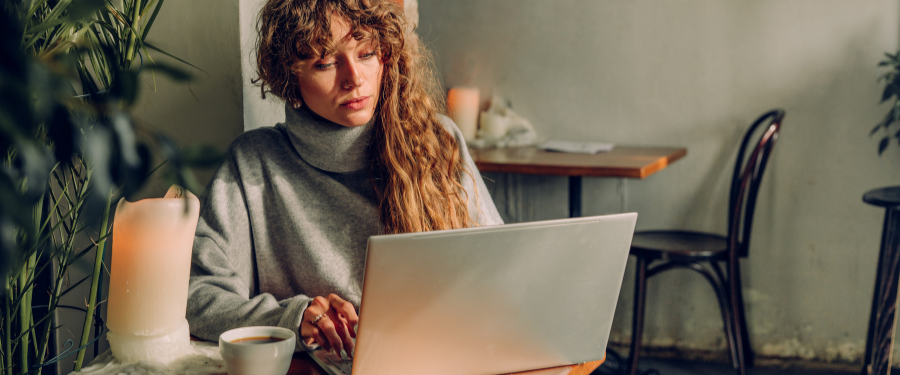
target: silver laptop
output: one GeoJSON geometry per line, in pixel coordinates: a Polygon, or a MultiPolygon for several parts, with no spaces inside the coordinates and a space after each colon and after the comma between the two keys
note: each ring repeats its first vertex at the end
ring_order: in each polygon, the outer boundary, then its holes
{"type": "Polygon", "coordinates": [[[636,213],[621,214],[431,232],[373,236],[369,239],[355,352],[352,359],[318,350],[309,354],[332,375],[359,374],[498,374],[553,367],[603,359],[608,339],[637,217],[636,213]]]}

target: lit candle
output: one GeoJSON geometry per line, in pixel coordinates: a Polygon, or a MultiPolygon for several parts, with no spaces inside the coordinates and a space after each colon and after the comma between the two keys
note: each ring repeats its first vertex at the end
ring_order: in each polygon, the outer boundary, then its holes
{"type": "Polygon", "coordinates": [[[199,199],[181,187],[172,186],[164,198],[148,199],[132,202],[121,199],[116,209],[112,234],[112,262],[108,303],[108,338],[113,355],[122,362],[150,360],[167,364],[179,357],[190,352],[189,327],[185,318],[193,241],[199,214],[199,199]]]}
{"type": "Polygon", "coordinates": [[[474,139],[477,129],[477,121],[479,113],[479,89],[468,87],[457,87],[449,90],[447,102],[449,112],[451,118],[456,124],[462,133],[465,140],[470,141],[474,139]]]}

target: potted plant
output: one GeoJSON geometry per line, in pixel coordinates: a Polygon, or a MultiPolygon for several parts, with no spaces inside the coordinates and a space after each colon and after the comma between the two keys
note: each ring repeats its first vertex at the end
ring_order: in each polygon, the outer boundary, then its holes
{"type": "Polygon", "coordinates": [[[41,368],[59,359],[47,358],[51,330],[55,329],[52,317],[61,297],[83,282],[91,283],[80,344],[66,349],[70,354],[77,351],[76,370],[80,369],[101,293],[103,249],[109,233],[109,208],[118,197],[135,192],[153,169],[150,164],[152,148],[163,154],[171,175],[184,186],[197,191],[197,186],[189,178],[188,167],[214,165],[218,156],[207,147],[197,146],[180,151],[168,137],[147,131],[142,142],[127,112],[136,99],[139,72],[159,72],[178,80],[190,79],[186,72],[152,62],[150,50],[172,56],[145,41],[164,0],[126,0],[114,3],[101,0],[50,1],[28,0],[8,2],[0,7],[0,94],[0,150],[6,152],[0,160],[0,279],[4,284],[0,291],[0,367],[3,375],[41,373],[41,368]],[[96,255],[92,275],[65,283],[67,267],[92,252],[96,255]],[[34,306],[35,289],[42,274],[49,282],[45,307],[34,306]],[[91,246],[76,249],[77,236],[89,237],[91,246]]]}
{"type": "Polygon", "coordinates": [[[882,103],[887,101],[893,99],[893,104],[888,112],[884,117],[871,131],[870,136],[874,136],[880,130],[886,134],[879,140],[878,150],[879,156],[885,151],[889,144],[892,137],[900,141],[900,130],[892,133],[891,124],[900,123],[900,51],[894,54],[885,53],[886,58],[877,65],[881,67],[888,67],[891,69],[879,77],[879,82],[885,82],[885,87],[882,94],[882,103]]]}

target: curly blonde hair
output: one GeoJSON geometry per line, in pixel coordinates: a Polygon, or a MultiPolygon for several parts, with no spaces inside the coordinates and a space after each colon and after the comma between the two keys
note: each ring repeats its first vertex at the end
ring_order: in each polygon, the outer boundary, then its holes
{"type": "Polygon", "coordinates": [[[385,233],[400,233],[459,228],[475,225],[469,216],[466,193],[461,183],[462,175],[471,173],[465,169],[456,139],[441,125],[438,116],[446,111],[443,96],[436,81],[430,57],[414,33],[406,33],[407,23],[401,7],[392,1],[382,0],[269,0],[262,9],[257,26],[257,74],[262,96],[270,92],[298,109],[302,104],[298,77],[302,60],[324,56],[332,52],[330,23],[333,16],[347,20],[354,40],[370,40],[379,47],[384,65],[379,102],[376,107],[372,142],[368,151],[371,157],[370,176],[377,194],[380,216],[385,233]]]}

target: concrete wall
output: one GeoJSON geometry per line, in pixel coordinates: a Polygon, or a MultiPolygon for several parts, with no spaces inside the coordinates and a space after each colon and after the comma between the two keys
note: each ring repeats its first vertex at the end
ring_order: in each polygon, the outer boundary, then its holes
{"type": "MultiPolygon", "coordinates": [[[[882,73],[876,66],[885,52],[898,49],[898,1],[726,1],[706,0],[665,1],[420,0],[420,34],[432,49],[445,86],[474,85],[482,88],[482,97],[500,91],[546,138],[595,140],[635,145],[687,146],[689,156],[655,175],[640,181],[585,179],[584,215],[638,211],[638,229],[669,228],[724,232],[727,194],[734,153],[741,133],[755,117],[778,106],[788,113],[761,190],[749,259],[743,263],[751,338],[757,354],[839,361],[859,361],[864,345],[883,211],[864,204],[860,197],[869,189],[900,183],[900,147],[894,142],[882,158],[877,156],[877,140],[867,133],[888,109],[879,105],[881,86],[875,80],[882,73]]],[[[673,272],[650,279],[645,342],[655,346],[724,351],[721,319],[711,290],[695,273],[673,272]]],[[[515,222],[566,217],[566,180],[562,178],[489,174],[491,192],[506,220],[515,222]]],[[[613,341],[629,342],[633,270],[629,266],[614,325],[613,341]]]]}
{"type": "MultiPolygon", "coordinates": [[[[243,132],[243,117],[238,24],[238,0],[194,0],[166,2],[159,14],[148,37],[148,41],[160,48],[201,68],[206,73],[188,68],[196,78],[189,84],[174,82],[160,75],[144,74],[138,103],[132,112],[138,125],[144,129],[168,135],[180,145],[207,143],[224,150],[236,136],[243,132]]],[[[60,351],[66,338],[79,342],[84,314],[63,310],[58,323],[65,325],[58,331],[60,351]]],[[[163,181],[160,176],[154,176],[135,199],[164,196],[170,182],[163,181]]],[[[69,281],[74,283],[92,271],[94,255],[89,253],[70,268],[69,281]]],[[[76,306],[84,306],[90,290],[90,282],[86,282],[68,294],[61,303],[76,306]]],[[[60,374],[70,373],[76,356],[71,356],[57,365],[60,374]]],[[[151,57],[156,61],[182,67],[179,63],[157,52],[151,52],[151,57]]],[[[197,171],[198,180],[203,187],[211,176],[212,171],[197,171]]],[[[108,289],[109,274],[105,275],[104,300],[108,289]]],[[[93,349],[88,349],[85,364],[93,358],[93,349]]],[[[105,337],[101,341],[101,353],[108,348],[105,337]]],[[[103,317],[105,318],[105,304],[103,304],[103,317]]]]}
{"type": "Polygon", "coordinates": [[[265,0],[239,0],[239,20],[242,85],[243,89],[244,130],[250,130],[264,126],[271,126],[284,121],[284,103],[272,95],[268,95],[263,99],[259,87],[251,82],[256,78],[256,55],[255,51],[256,39],[256,23],[261,8],[265,0]]]}
{"type": "MultiPolygon", "coordinates": [[[[195,79],[189,83],[175,82],[160,76],[143,75],[142,93],[133,112],[139,123],[147,128],[162,132],[173,138],[179,145],[196,144],[210,144],[224,150],[243,129],[243,92],[241,84],[238,8],[238,0],[194,0],[187,2],[167,2],[163,7],[148,37],[154,45],[202,69],[201,71],[186,66],[160,53],[151,53],[152,58],[190,71],[195,79]]],[[[164,195],[169,186],[150,186],[143,196],[155,197],[164,195]]],[[[201,186],[205,186],[213,171],[198,171],[198,179],[201,186]]]]}

